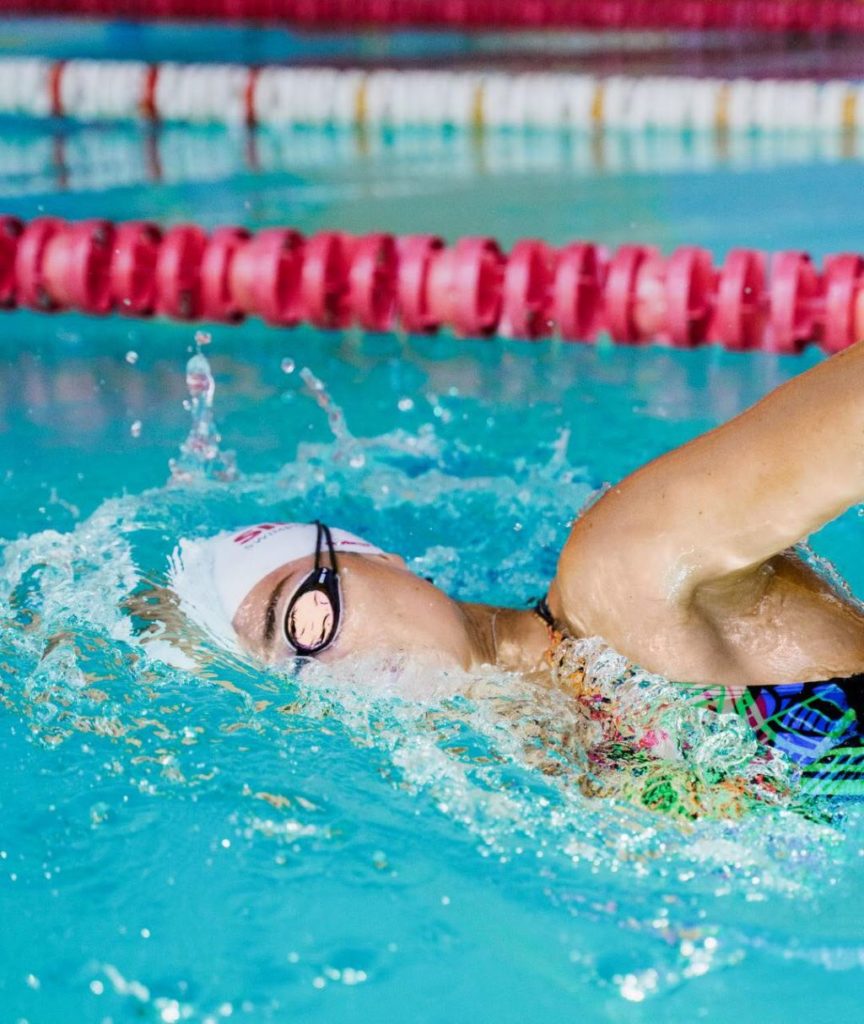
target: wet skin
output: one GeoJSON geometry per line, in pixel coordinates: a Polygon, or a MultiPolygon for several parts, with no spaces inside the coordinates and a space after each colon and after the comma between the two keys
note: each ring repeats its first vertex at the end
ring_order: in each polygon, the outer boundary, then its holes
{"type": "Polygon", "coordinates": [[[864,347],[861,343],[789,381],[733,420],[642,467],[611,490],[575,522],[562,553],[549,598],[551,610],[574,636],[599,635],[633,661],[676,681],[733,684],[772,684],[852,675],[864,670],[864,615],[860,606],[800,561],[789,549],[864,497],[864,347]]]}

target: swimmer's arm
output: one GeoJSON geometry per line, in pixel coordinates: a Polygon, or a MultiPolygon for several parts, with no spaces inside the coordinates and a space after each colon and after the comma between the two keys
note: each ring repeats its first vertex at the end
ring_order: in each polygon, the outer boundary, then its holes
{"type": "Polygon", "coordinates": [[[612,490],[577,522],[559,562],[559,577],[577,572],[585,558],[609,558],[630,576],[632,587],[643,595],[654,585],[656,599],[687,598],[697,586],[754,569],[864,499],[864,343],[860,343],[782,385],[737,418],[642,467],[612,490]]]}

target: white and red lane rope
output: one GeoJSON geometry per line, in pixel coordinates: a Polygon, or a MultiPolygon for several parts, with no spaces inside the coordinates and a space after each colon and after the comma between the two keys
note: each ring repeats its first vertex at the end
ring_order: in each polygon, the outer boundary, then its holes
{"type": "Polygon", "coordinates": [[[85,121],[148,120],[163,122],[280,125],[518,129],[735,130],[795,131],[848,129],[864,126],[864,82],[663,76],[599,76],[562,72],[494,72],[448,70],[372,70],[269,66],[258,68],[232,64],[191,64],[0,57],[0,114],[34,117],[67,117],[85,121]]]}

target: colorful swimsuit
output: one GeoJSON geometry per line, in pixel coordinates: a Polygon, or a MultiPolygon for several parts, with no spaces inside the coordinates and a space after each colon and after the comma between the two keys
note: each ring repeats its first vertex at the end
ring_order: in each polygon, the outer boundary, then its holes
{"type": "MultiPolygon", "coordinates": [[[[811,794],[864,798],[864,673],[812,682],[754,686],[682,686],[697,704],[721,713],[734,711],[746,721],[759,741],[779,750],[801,769],[803,786],[811,794]]],[[[534,604],[534,610],[553,632],[556,625],[545,598],[534,604]]]]}
{"type": "Polygon", "coordinates": [[[813,795],[823,795],[864,797],[864,674],[813,682],[741,687],[706,687],[702,692],[706,705],[717,711],[735,711],[746,720],[760,741],[774,746],[802,769],[802,783],[813,795]]]}

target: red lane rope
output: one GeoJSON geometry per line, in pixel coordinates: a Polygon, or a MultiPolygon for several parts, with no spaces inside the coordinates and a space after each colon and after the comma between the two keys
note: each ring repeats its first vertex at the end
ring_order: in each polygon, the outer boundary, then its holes
{"type": "Polygon", "coordinates": [[[437,236],[376,233],[358,237],[330,230],[306,237],[289,228],[270,228],[254,234],[242,227],[224,226],[208,233],[196,225],[182,224],[163,230],[153,223],[94,220],[70,223],[50,216],[27,222],[0,216],[0,307],[52,312],[73,309],[98,316],[113,311],[130,316],[165,315],[176,319],[235,323],[252,314],[275,326],[289,327],[305,322],[322,329],[402,330],[430,334],[446,326],[462,337],[500,336],[534,340],[555,336],[569,342],[591,342],[606,332],[615,343],[637,345],[657,342],[685,349],[713,342],[730,349],[796,353],[812,342],[833,353],[864,337],[864,257],[853,252],[829,256],[820,271],[804,251],[783,251],[770,255],[751,249],[733,249],[717,269],[708,250],[686,245],[666,256],[647,244],[626,244],[613,251],[590,242],[574,242],[557,250],[536,239],[521,240],[506,254],[492,237],[465,237],[448,246],[437,236]]]}
{"type": "Polygon", "coordinates": [[[470,0],[344,0],[196,0],[4,0],[4,13],[53,14],[141,19],[171,19],[285,22],[316,26],[365,25],[373,26],[549,29],[755,29],[773,31],[864,31],[864,5],[858,0],[654,0],[470,0]]]}

